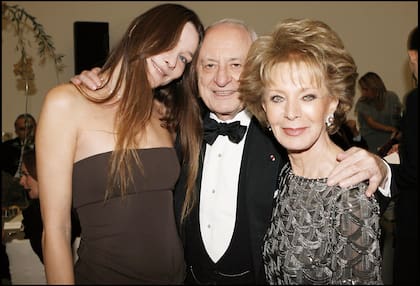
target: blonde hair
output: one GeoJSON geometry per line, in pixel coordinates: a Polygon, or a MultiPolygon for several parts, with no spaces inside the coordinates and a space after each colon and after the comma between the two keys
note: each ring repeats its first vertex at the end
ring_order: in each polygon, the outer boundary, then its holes
{"type": "Polygon", "coordinates": [[[340,101],[334,114],[334,123],[326,129],[331,134],[335,133],[346,118],[346,114],[351,108],[353,104],[357,75],[357,68],[352,57],[346,49],[338,35],[326,24],[318,20],[304,19],[288,19],[279,23],[275,28],[274,32],[267,36],[262,36],[254,42],[250,49],[241,77],[239,90],[241,99],[246,107],[260,122],[265,127],[268,123],[267,118],[262,106],[262,100],[266,87],[272,82],[272,72],[276,65],[283,62],[288,62],[296,66],[301,65],[305,66],[319,85],[324,81],[330,95],[335,97],[340,101]]]}

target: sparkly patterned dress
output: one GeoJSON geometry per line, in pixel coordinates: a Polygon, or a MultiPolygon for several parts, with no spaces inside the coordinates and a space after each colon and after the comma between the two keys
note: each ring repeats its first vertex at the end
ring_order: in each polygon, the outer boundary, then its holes
{"type": "Polygon", "coordinates": [[[379,223],[379,208],[376,200],[365,196],[366,183],[360,183],[348,189],[343,189],[338,186],[328,187],[326,178],[318,179],[310,179],[294,175],[288,162],[282,169],[276,198],[274,204],[270,226],[264,238],[263,254],[265,271],[268,282],[273,285],[296,284],[306,285],[311,284],[383,284],[381,278],[381,259],[379,243],[380,228],[379,223]]]}

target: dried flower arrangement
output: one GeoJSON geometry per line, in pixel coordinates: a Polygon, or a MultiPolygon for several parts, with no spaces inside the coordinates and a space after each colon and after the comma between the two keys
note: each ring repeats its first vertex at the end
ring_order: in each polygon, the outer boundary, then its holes
{"type": "Polygon", "coordinates": [[[17,41],[16,50],[21,53],[18,62],[14,66],[14,73],[18,78],[18,88],[24,87],[26,95],[34,93],[35,89],[34,81],[35,77],[33,70],[33,66],[32,57],[27,52],[27,46],[30,46],[30,41],[24,37],[27,35],[26,30],[32,30],[36,42],[38,46],[38,54],[41,60],[41,64],[45,63],[47,58],[52,58],[55,66],[57,81],[58,83],[58,73],[62,71],[64,67],[62,60],[65,55],[57,54],[51,36],[46,33],[43,26],[37,21],[35,17],[31,15],[18,5],[9,5],[2,1],[2,28],[5,29],[9,24],[13,24],[14,32],[18,39],[17,41]]]}

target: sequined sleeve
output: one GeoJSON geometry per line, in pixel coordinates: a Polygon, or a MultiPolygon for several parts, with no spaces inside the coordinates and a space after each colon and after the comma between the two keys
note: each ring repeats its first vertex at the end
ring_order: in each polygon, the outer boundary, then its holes
{"type": "Polygon", "coordinates": [[[380,233],[379,218],[379,206],[374,198],[367,198],[365,194],[366,184],[361,183],[356,186],[349,189],[341,189],[336,198],[332,213],[333,220],[332,237],[332,268],[336,270],[333,271],[332,284],[381,284],[381,260],[379,240],[380,233]]]}

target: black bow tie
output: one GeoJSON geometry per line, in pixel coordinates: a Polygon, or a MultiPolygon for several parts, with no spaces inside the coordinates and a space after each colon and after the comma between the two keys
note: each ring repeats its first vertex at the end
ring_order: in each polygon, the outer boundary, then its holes
{"type": "Polygon", "coordinates": [[[240,121],[236,121],[231,123],[220,123],[213,119],[206,117],[204,120],[204,139],[208,144],[212,145],[216,139],[218,135],[228,136],[229,140],[235,143],[239,143],[242,139],[245,134],[247,127],[243,125],[240,125],[240,121]]]}

